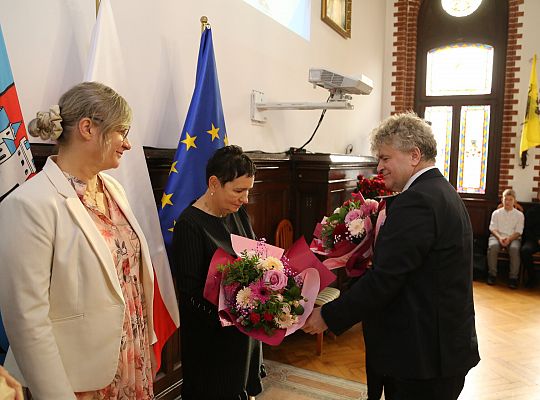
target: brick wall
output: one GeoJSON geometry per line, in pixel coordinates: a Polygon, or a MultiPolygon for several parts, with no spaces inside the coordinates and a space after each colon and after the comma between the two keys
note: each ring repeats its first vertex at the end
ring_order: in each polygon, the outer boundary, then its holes
{"type": "Polygon", "coordinates": [[[507,43],[505,82],[504,105],[500,159],[499,192],[499,197],[504,189],[511,187],[511,182],[514,178],[515,169],[518,167],[519,161],[518,152],[520,136],[520,124],[518,120],[517,99],[518,90],[517,85],[519,82],[517,75],[520,69],[517,63],[521,58],[519,54],[521,49],[520,39],[523,37],[520,31],[523,25],[520,20],[524,13],[518,9],[523,5],[523,0],[508,0],[509,6],[508,36],[507,43]]]}
{"type": "Polygon", "coordinates": [[[394,7],[394,32],[392,72],[392,95],[391,104],[392,114],[413,110],[414,104],[415,85],[417,22],[419,7],[422,0],[396,0],[394,7]]]}

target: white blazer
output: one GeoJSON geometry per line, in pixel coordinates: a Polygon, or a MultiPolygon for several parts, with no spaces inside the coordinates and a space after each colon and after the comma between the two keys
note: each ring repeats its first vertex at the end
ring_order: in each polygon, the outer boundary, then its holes
{"type": "MultiPolygon", "coordinates": [[[[36,400],[54,400],[75,399],[74,392],[102,389],[111,383],[117,369],[125,308],[125,304],[112,257],[107,245],[75,191],[56,164],[50,156],[42,171],[6,197],[0,205],[0,308],[10,345],[5,365],[12,374],[28,386],[36,400]]],[[[142,231],[131,210],[121,185],[110,176],[100,173],[101,179],[140,239],[142,256],[142,281],[148,313],[148,333],[151,344],[156,341],[153,325],[153,271],[147,244],[142,231]]]]}

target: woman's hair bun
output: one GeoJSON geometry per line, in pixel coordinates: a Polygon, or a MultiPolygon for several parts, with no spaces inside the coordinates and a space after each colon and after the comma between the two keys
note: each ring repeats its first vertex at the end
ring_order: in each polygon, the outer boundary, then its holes
{"type": "Polygon", "coordinates": [[[44,140],[50,140],[48,139],[56,140],[61,134],[63,130],[61,123],[62,122],[62,118],[60,114],[60,109],[58,105],[54,105],[50,107],[49,111],[42,112],[38,112],[36,118],[29,122],[28,129],[31,136],[38,137],[44,140]]]}

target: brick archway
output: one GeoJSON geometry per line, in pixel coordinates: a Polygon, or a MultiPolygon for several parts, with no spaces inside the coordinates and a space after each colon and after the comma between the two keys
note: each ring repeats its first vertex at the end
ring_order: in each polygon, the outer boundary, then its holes
{"type": "MultiPolygon", "coordinates": [[[[523,25],[520,21],[524,14],[519,10],[525,0],[508,0],[509,8],[509,15],[505,78],[504,107],[502,129],[499,182],[499,195],[504,188],[510,187],[510,183],[514,176],[514,171],[518,164],[517,148],[519,144],[520,124],[517,120],[518,113],[516,96],[518,92],[517,86],[519,79],[516,75],[521,71],[517,63],[521,58],[520,52],[522,35],[519,31],[523,25]]],[[[414,109],[416,67],[417,23],[420,6],[423,0],[395,0],[394,5],[394,38],[392,55],[395,59],[392,63],[392,72],[391,113],[394,114],[414,109]]],[[[533,178],[536,184],[532,191],[540,196],[540,176],[533,178]]],[[[536,154],[534,161],[534,170],[540,171],[540,155],[536,154]]]]}

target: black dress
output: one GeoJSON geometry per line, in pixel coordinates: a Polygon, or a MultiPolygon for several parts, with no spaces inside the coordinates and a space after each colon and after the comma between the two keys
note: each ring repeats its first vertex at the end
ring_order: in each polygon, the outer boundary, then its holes
{"type": "Polygon", "coordinates": [[[210,261],[216,249],[220,248],[235,256],[230,240],[230,233],[256,239],[244,207],[237,212],[222,218],[213,216],[191,205],[180,216],[175,225],[172,247],[173,270],[179,295],[182,369],[183,373],[182,400],[245,400],[262,392],[261,378],[265,375],[262,363],[262,344],[239,332],[236,327],[222,327],[219,321],[216,307],[202,297],[210,261]]]}

